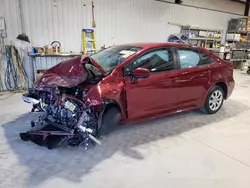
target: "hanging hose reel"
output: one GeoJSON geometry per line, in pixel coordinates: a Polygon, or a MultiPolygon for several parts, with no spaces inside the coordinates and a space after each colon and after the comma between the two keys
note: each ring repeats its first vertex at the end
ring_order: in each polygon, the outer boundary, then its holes
{"type": "Polygon", "coordinates": [[[5,85],[8,91],[15,91],[24,89],[28,86],[26,86],[26,81],[27,75],[23,67],[23,63],[17,49],[12,45],[5,45],[7,64],[5,74],[5,85]]]}

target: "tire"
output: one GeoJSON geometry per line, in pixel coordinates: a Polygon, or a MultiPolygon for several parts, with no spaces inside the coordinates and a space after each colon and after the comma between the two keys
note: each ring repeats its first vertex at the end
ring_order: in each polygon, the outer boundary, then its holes
{"type": "Polygon", "coordinates": [[[248,71],[247,69],[247,74],[250,74],[250,68],[248,71]]]}
{"type": "Polygon", "coordinates": [[[224,101],[224,92],[222,88],[220,86],[216,85],[212,87],[212,88],[209,92],[206,98],[205,104],[200,110],[206,114],[214,114],[218,112],[222,106],[224,101]]]}
{"type": "Polygon", "coordinates": [[[102,135],[106,135],[110,133],[116,129],[119,123],[121,118],[121,114],[119,110],[115,107],[111,107],[113,108],[110,108],[105,112],[103,116],[101,128],[100,127],[99,134],[102,135]]]}

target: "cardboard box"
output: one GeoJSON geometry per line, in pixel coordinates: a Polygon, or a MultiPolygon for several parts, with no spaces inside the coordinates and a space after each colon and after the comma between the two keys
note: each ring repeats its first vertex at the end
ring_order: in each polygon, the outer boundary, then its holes
{"type": "Polygon", "coordinates": [[[229,41],[240,41],[240,36],[242,35],[238,34],[227,34],[226,36],[226,40],[229,41]]]}
{"type": "Polygon", "coordinates": [[[250,32],[250,18],[248,18],[247,23],[247,32],[250,32]]]}
{"type": "Polygon", "coordinates": [[[52,46],[45,46],[45,54],[51,54],[49,55],[54,54],[54,52],[52,46]]]}

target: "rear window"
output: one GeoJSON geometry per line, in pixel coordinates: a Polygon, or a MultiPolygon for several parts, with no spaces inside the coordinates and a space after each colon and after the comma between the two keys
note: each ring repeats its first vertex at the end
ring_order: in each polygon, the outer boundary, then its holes
{"type": "Polygon", "coordinates": [[[200,65],[204,65],[213,63],[216,61],[214,59],[202,51],[200,51],[200,58],[201,60],[200,65]]]}

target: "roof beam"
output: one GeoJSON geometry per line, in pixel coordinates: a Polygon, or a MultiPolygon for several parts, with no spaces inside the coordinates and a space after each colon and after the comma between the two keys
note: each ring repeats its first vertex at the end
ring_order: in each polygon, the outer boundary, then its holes
{"type": "Polygon", "coordinates": [[[244,4],[249,5],[250,5],[250,2],[248,0],[244,1],[238,0],[231,0],[231,1],[244,4]]]}

